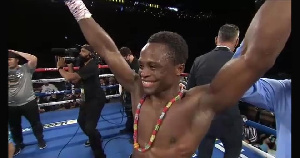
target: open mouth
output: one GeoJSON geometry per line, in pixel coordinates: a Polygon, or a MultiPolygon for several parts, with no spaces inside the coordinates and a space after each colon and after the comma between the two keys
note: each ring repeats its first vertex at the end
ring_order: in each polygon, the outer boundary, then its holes
{"type": "Polygon", "coordinates": [[[152,87],[154,84],[154,82],[144,81],[142,81],[142,83],[143,87],[148,88],[152,87]]]}

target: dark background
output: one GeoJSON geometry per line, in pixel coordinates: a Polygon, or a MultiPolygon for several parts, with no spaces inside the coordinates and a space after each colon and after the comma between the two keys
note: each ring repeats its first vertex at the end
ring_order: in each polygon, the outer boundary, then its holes
{"type": "MultiPolygon", "coordinates": [[[[132,49],[136,56],[139,57],[139,52],[146,42],[150,35],[156,32],[164,30],[173,31],[177,32],[185,38],[189,46],[189,58],[187,62],[185,72],[189,72],[191,66],[195,58],[200,55],[206,53],[215,47],[214,39],[217,34],[219,27],[226,23],[232,23],[236,25],[240,28],[240,43],[243,38],[246,31],[261,1],[257,0],[179,0],[150,0],[138,1],[161,5],[162,6],[172,6],[177,7],[191,15],[202,13],[211,15],[210,18],[190,18],[180,19],[174,15],[158,17],[149,12],[137,11],[126,11],[125,6],[130,7],[135,2],[124,0],[125,3],[110,2],[106,0],[84,0],[88,8],[91,12],[95,20],[105,29],[115,42],[118,47],[126,46],[132,49]]],[[[86,43],[77,23],[65,5],[61,1],[47,0],[11,0],[9,6],[10,6],[8,20],[8,48],[27,52],[36,55],[39,59],[38,68],[47,67],[55,67],[54,54],[50,52],[51,48],[68,48],[73,47],[77,44],[81,45],[86,43]]],[[[291,48],[289,41],[283,52],[279,57],[275,65],[266,75],[266,77],[273,77],[280,73],[284,73],[291,74],[291,48]]]]}

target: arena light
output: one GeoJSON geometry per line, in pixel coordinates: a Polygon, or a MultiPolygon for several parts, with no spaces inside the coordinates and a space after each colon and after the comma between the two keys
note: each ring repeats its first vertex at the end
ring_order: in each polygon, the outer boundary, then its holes
{"type": "Polygon", "coordinates": [[[167,7],[168,10],[169,8],[169,10],[177,12],[178,10],[178,8],[172,7],[167,7]]]}

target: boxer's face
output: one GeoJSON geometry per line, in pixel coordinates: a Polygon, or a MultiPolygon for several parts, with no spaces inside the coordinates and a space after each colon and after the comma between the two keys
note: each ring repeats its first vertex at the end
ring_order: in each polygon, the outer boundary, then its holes
{"type": "Polygon", "coordinates": [[[141,78],[145,94],[152,94],[161,92],[169,89],[176,84],[177,84],[178,87],[179,81],[178,73],[180,75],[180,71],[181,71],[177,65],[174,65],[174,59],[170,55],[170,51],[166,45],[158,43],[149,43],[145,45],[140,54],[139,62],[140,64],[140,69],[139,71],[141,78]]]}
{"type": "Polygon", "coordinates": [[[11,69],[13,69],[17,67],[18,66],[18,62],[19,60],[15,58],[8,58],[8,67],[11,69]]]}

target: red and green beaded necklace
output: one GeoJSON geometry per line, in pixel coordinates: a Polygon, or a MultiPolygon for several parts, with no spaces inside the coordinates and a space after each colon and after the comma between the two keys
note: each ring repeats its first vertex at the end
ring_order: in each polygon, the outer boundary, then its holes
{"type": "Polygon", "coordinates": [[[139,118],[140,110],[144,102],[145,102],[146,96],[145,96],[141,99],[139,104],[138,105],[135,113],[134,124],[134,136],[133,134],[134,142],[134,148],[141,152],[144,152],[149,149],[152,145],[155,139],[157,133],[161,125],[165,115],[174,102],[175,102],[181,99],[183,95],[183,90],[181,90],[176,97],[175,97],[168,102],[164,108],[158,120],[157,119],[157,124],[156,124],[149,141],[145,146],[144,148],[140,148],[140,146],[137,141],[138,133],[138,122],[139,118]]]}

